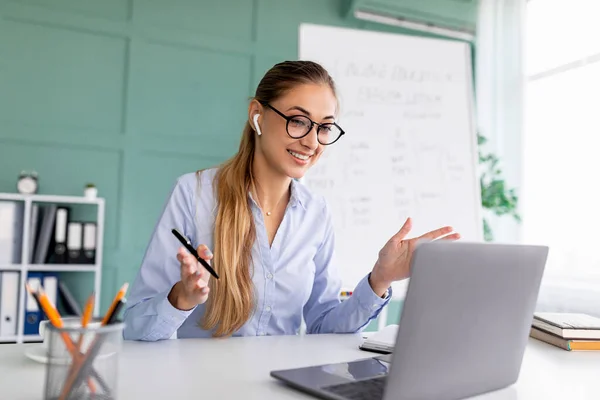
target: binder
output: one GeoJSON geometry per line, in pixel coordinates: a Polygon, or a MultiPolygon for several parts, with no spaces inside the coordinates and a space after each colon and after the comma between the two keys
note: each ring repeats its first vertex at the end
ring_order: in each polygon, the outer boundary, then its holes
{"type": "Polygon", "coordinates": [[[22,228],[23,212],[24,206],[22,202],[12,201],[0,201],[0,264],[16,264],[20,262],[21,256],[22,228]]]}
{"type": "Polygon", "coordinates": [[[16,336],[17,333],[19,287],[19,272],[5,271],[0,273],[0,336],[4,337],[9,336],[16,336]]]}
{"type": "Polygon", "coordinates": [[[54,235],[51,241],[51,246],[48,257],[47,262],[54,264],[66,264],[68,260],[67,249],[67,237],[69,214],[69,210],[67,207],[59,206],[56,210],[56,215],[54,229],[54,235]]]}
{"type": "MultiPolygon", "coordinates": [[[[35,335],[39,334],[39,323],[43,316],[43,312],[39,308],[34,298],[30,293],[26,292],[27,296],[25,307],[24,335],[35,335]]],[[[41,272],[28,272],[27,282],[35,292],[42,284],[43,276],[41,272]]]]}
{"type": "Polygon", "coordinates": [[[81,222],[68,222],[68,231],[67,254],[67,262],[71,264],[77,264],[81,263],[82,259],[82,255],[83,227],[81,222]]]}
{"type": "MultiPolygon", "coordinates": [[[[44,272],[43,275],[43,282],[42,284],[45,292],[52,305],[57,306],[58,296],[58,274],[55,272],[44,272]]],[[[44,313],[42,313],[43,317],[46,318],[44,313]]]]}
{"type": "Polygon", "coordinates": [[[65,281],[59,280],[58,283],[59,293],[63,310],[64,310],[63,314],[73,316],[82,316],[82,311],[80,306],[75,298],[64,282],[65,281]]]}
{"type": "Polygon", "coordinates": [[[93,222],[84,223],[83,230],[83,253],[82,262],[85,264],[95,264],[97,233],[97,224],[93,222]]]}
{"type": "Polygon", "coordinates": [[[33,264],[35,255],[35,247],[38,235],[38,230],[39,208],[40,208],[38,204],[32,204],[31,214],[30,237],[30,245],[29,254],[30,258],[28,262],[33,264]]]}
{"type": "Polygon", "coordinates": [[[34,262],[36,264],[44,264],[46,260],[50,243],[52,236],[57,207],[56,205],[52,204],[44,207],[42,212],[40,208],[41,219],[41,223],[37,242],[36,243],[36,248],[34,262]]]}

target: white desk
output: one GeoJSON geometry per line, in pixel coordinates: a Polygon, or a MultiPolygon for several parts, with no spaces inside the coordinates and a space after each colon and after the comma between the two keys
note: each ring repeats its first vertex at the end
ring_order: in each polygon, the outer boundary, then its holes
{"type": "MultiPolygon", "coordinates": [[[[269,370],[298,367],[325,363],[347,361],[376,354],[358,350],[357,346],[362,339],[357,335],[309,335],[303,336],[251,337],[246,338],[170,340],[150,343],[124,341],[120,364],[119,399],[279,399],[311,399],[312,397],[291,389],[269,376],[269,370]]],[[[600,352],[570,353],[530,338],[519,380],[513,387],[490,394],[477,397],[477,400],[509,400],[600,399],[600,352]]],[[[23,400],[42,399],[45,373],[44,365],[30,360],[23,355],[27,346],[39,346],[39,344],[2,344],[0,348],[0,399],[23,400]]]]}

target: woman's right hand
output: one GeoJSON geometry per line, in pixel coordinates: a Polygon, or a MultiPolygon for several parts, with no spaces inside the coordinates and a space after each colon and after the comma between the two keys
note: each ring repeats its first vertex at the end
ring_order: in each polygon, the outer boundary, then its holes
{"type": "MultiPolygon", "coordinates": [[[[210,288],[207,286],[210,279],[210,274],[184,247],[180,247],[177,254],[177,258],[180,263],[180,281],[174,286],[169,295],[169,300],[174,307],[183,310],[189,310],[200,304],[204,303],[208,298],[210,288]]],[[[201,245],[196,249],[199,256],[208,262],[212,259],[212,254],[206,245],[201,245]]]]}

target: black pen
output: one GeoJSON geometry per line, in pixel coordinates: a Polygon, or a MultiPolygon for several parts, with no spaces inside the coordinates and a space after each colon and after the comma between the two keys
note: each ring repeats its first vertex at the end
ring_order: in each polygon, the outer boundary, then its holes
{"type": "Polygon", "coordinates": [[[196,251],[189,240],[182,234],[176,229],[172,229],[172,232],[177,238],[194,257],[204,266],[211,275],[218,279],[220,278],[212,268],[204,259],[200,258],[196,251]]]}
{"type": "Polygon", "coordinates": [[[120,311],[125,305],[127,300],[125,299],[127,298],[123,298],[118,301],[113,310],[111,315],[109,316],[108,320],[107,325],[110,325],[115,323],[119,321],[117,319],[120,311]]]}

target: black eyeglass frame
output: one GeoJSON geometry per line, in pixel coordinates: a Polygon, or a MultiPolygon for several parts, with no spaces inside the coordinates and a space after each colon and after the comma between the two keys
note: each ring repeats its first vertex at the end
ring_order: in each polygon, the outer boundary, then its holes
{"type": "Polygon", "coordinates": [[[346,132],[335,122],[329,123],[325,123],[321,124],[313,121],[305,115],[299,114],[288,116],[284,114],[275,108],[267,102],[259,102],[264,106],[268,107],[279,115],[286,120],[286,131],[289,136],[294,139],[300,139],[308,135],[312,130],[314,125],[318,126],[317,127],[317,139],[321,145],[329,145],[333,144],[339,140],[346,132]],[[308,119],[311,123],[310,127],[304,135],[298,137],[292,136],[289,132],[289,124],[291,120],[300,117],[308,119]],[[330,143],[322,143],[319,139],[319,127],[329,126],[331,125],[336,126],[340,132],[339,136],[335,140],[330,143]]]}

